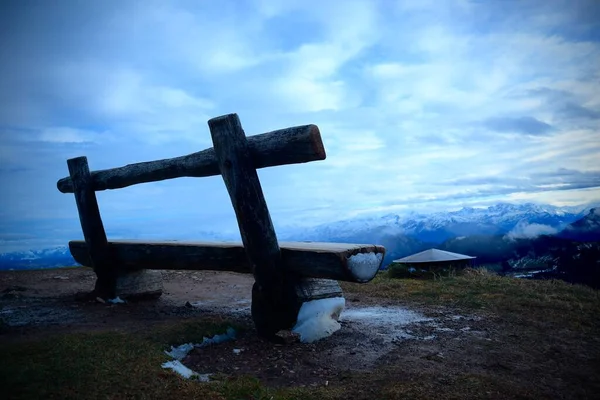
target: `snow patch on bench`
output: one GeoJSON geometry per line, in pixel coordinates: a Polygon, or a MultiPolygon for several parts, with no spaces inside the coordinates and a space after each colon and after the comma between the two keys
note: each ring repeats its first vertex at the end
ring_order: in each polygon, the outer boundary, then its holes
{"type": "Polygon", "coordinates": [[[374,272],[380,268],[383,258],[383,253],[358,253],[348,258],[348,265],[353,274],[354,274],[360,282],[365,282],[373,278],[374,272]]]}

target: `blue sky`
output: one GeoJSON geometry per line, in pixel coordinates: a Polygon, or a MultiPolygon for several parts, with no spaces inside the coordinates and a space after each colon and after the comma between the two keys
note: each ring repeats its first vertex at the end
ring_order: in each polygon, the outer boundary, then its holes
{"type": "MultiPolygon", "coordinates": [[[[504,202],[532,201],[565,206],[600,200],[600,3],[596,1],[424,1],[250,0],[196,1],[110,0],[94,2],[85,0],[29,1],[6,0],[0,3],[0,201],[0,250],[54,244],[81,237],[73,195],[57,192],[56,181],[68,174],[66,159],[86,155],[93,170],[192,153],[212,146],[207,119],[236,111],[248,135],[309,123],[318,124],[328,155],[324,161],[259,170],[259,175],[276,228],[315,224],[375,212],[431,211],[504,202]]],[[[206,231],[235,232],[238,227],[221,177],[186,178],[97,193],[108,236],[202,236],[206,231]]]]}

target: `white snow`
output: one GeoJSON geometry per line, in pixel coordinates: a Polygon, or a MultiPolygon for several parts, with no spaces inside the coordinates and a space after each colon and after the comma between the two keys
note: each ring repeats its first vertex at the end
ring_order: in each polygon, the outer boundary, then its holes
{"type": "MultiPolygon", "coordinates": [[[[534,204],[508,204],[504,203],[489,207],[469,207],[456,211],[431,212],[431,210],[394,214],[375,212],[336,221],[327,222],[313,227],[304,229],[302,233],[297,232],[289,237],[296,241],[300,235],[305,240],[328,241],[331,237],[335,237],[337,241],[344,241],[340,235],[344,238],[367,237],[380,237],[380,232],[389,230],[408,235],[416,235],[438,229],[451,227],[455,224],[471,224],[475,231],[469,233],[483,232],[488,229],[490,225],[499,226],[515,226],[522,218],[528,221],[538,216],[544,216],[553,219],[579,219],[576,214],[584,212],[584,207],[564,207],[544,206],[544,209],[534,204]]],[[[561,224],[557,220],[550,225],[556,227],[561,224]]],[[[586,206],[586,210],[595,205],[600,211],[600,204],[586,206]]]]}
{"type": "Polygon", "coordinates": [[[384,342],[391,343],[397,340],[414,339],[420,339],[425,340],[425,338],[415,336],[405,328],[414,323],[429,322],[434,320],[412,310],[399,307],[390,307],[373,306],[369,307],[351,308],[344,310],[339,319],[342,322],[346,321],[355,326],[361,331],[368,332],[381,338],[384,342]]]}
{"type": "Polygon", "coordinates": [[[169,361],[162,364],[162,368],[167,369],[171,369],[183,377],[187,379],[189,379],[193,376],[199,375],[184,365],[178,360],[174,360],[176,361],[169,361]]]}
{"type": "Polygon", "coordinates": [[[171,351],[167,352],[166,350],[165,352],[166,354],[173,358],[177,360],[181,360],[186,357],[189,352],[195,347],[195,345],[191,343],[187,343],[176,347],[171,346],[171,351]]]}
{"type": "Polygon", "coordinates": [[[234,339],[235,339],[236,332],[233,328],[229,327],[224,334],[219,334],[215,335],[211,338],[204,337],[202,342],[199,344],[188,343],[175,347],[171,346],[171,351],[165,351],[166,354],[175,359],[174,361],[169,361],[162,364],[162,368],[171,369],[186,379],[194,378],[202,382],[209,382],[209,377],[213,374],[199,374],[193,371],[181,363],[181,360],[195,347],[205,347],[213,344],[217,344],[234,339]]]}
{"type": "Polygon", "coordinates": [[[215,335],[211,338],[204,337],[202,342],[198,344],[188,343],[175,347],[171,346],[171,351],[165,351],[166,354],[173,358],[178,360],[182,360],[192,349],[196,347],[200,348],[208,346],[214,344],[218,344],[227,341],[235,339],[236,334],[234,329],[229,327],[224,334],[219,334],[215,335]]]}
{"type": "Polygon", "coordinates": [[[311,343],[331,335],[342,327],[340,323],[346,321],[357,327],[361,331],[367,332],[380,338],[389,343],[399,339],[410,339],[431,340],[436,336],[418,337],[411,334],[406,327],[414,323],[431,322],[435,320],[420,313],[400,307],[385,307],[377,306],[367,307],[347,308],[343,297],[324,299],[314,300],[303,304],[298,314],[297,322],[292,331],[301,335],[299,340],[304,343],[311,343]]]}
{"type": "Polygon", "coordinates": [[[300,341],[304,343],[312,343],[316,341],[329,336],[341,328],[341,326],[338,321],[341,313],[345,306],[345,299],[342,297],[330,298],[314,300],[303,303],[299,311],[296,325],[292,328],[292,332],[300,334],[300,341]]]}
{"type": "Polygon", "coordinates": [[[169,361],[162,364],[162,368],[167,369],[171,369],[177,373],[181,376],[186,379],[194,378],[201,382],[209,382],[211,374],[200,374],[193,371],[184,365],[178,360],[174,361],[169,361]]]}
{"type": "Polygon", "coordinates": [[[429,321],[432,320],[419,313],[398,307],[382,307],[377,306],[373,307],[369,307],[349,309],[344,311],[339,320],[346,320],[373,327],[381,325],[393,327],[405,326],[417,322],[429,321]]]}
{"type": "Polygon", "coordinates": [[[383,257],[383,253],[358,253],[348,258],[348,265],[350,269],[357,278],[361,281],[367,281],[373,277],[373,273],[377,271],[381,264],[383,257]]]}
{"type": "Polygon", "coordinates": [[[125,303],[125,301],[121,299],[117,296],[116,298],[112,299],[108,299],[107,302],[112,304],[125,303]]]}

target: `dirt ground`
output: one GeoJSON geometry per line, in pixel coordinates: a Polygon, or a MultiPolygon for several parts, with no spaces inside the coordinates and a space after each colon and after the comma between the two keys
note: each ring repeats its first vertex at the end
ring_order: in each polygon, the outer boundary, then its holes
{"type": "MultiPolygon", "coordinates": [[[[342,328],[330,337],[312,344],[299,343],[297,336],[287,334],[287,344],[279,345],[258,340],[252,328],[249,309],[252,277],[235,273],[163,271],[164,293],[158,300],[147,300],[113,305],[81,300],[80,294],[92,289],[95,277],[89,269],[80,268],[63,270],[0,272],[0,315],[5,325],[0,340],[18,340],[48,333],[114,329],[135,331],[171,319],[182,319],[208,315],[221,315],[250,328],[231,341],[208,347],[194,349],[182,362],[196,372],[227,376],[250,375],[258,377],[264,384],[275,387],[306,386],[341,386],[351,384],[355,372],[381,374],[389,379],[406,380],[422,379],[444,385],[452,385],[468,376],[483,377],[493,382],[510,381],[517,398],[526,393],[526,398],[600,398],[600,383],[592,381],[599,376],[594,370],[599,367],[597,348],[592,349],[580,344],[577,336],[557,336],[544,345],[527,342],[527,335],[521,335],[520,329],[493,315],[466,313],[443,307],[427,307],[370,298],[349,292],[345,292],[346,306],[340,320],[342,328]]],[[[511,393],[499,387],[497,393],[481,393],[485,398],[512,398],[511,393]]]]}

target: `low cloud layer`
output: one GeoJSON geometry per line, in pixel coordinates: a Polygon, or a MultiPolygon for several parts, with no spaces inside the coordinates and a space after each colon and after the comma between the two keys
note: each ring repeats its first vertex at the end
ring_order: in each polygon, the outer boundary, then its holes
{"type": "Polygon", "coordinates": [[[535,223],[519,222],[510,232],[506,234],[506,237],[510,239],[530,239],[535,238],[542,235],[550,235],[554,234],[558,232],[558,230],[550,226],[535,223]]]}
{"type": "MultiPolygon", "coordinates": [[[[32,3],[12,0],[0,4],[0,185],[0,233],[59,237],[63,229],[79,229],[73,196],[57,192],[56,181],[67,174],[66,159],[86,155],[93,170],[188,154],[212,146],[207,119],[236,111],[248,135],[311,122],[320,127],[328,158],[323,161],[260,170],[259,175],[276,227],[317,224],[366,212],[417,211],[484,205],[499,201],[536,201],[555,204],[579,204],[600,199],[600,141],[600,66],[599,6],[597,1],[435,2],[350,0],[341,5],[335,2],[258,0],[245,2],[207,2],[136,0],[92,2],[57,1],[32,3]]],[[[134,229],[131,234],[160,235],[165,224],[204,231],[235,232],[236,220],[220,176],[146,184],[97,194],[107,227],[134,229]]]]}

